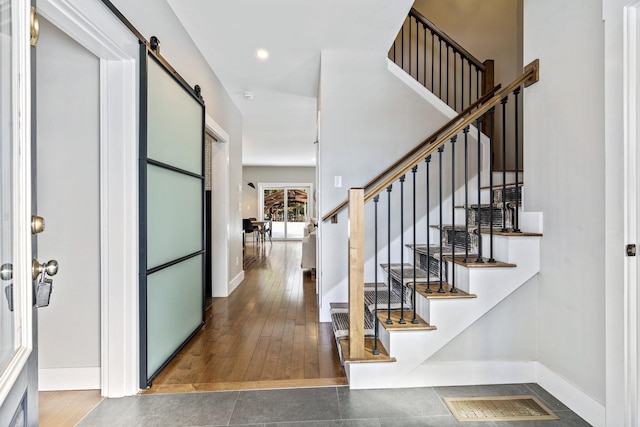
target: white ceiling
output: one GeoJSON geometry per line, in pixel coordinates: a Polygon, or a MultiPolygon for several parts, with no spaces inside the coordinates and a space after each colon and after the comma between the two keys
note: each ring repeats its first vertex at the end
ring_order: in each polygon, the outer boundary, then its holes
{"type": "Polygon", "coordinates": [[[327,50],[387,52],[412,4],[412,0],[175,0],[167,0],[181,22],[233,99],[243,116],[243,165],[284,165],[315,166],[315,143],[317,136],[317,100],[321,52],[327,50]],[[268,60],[258,60],[256,54],[257,49],[266,49],[269,53],[268,60]],[[254,100],[247,100],[242,96],[245,91],[253,92],[254,100]]]}

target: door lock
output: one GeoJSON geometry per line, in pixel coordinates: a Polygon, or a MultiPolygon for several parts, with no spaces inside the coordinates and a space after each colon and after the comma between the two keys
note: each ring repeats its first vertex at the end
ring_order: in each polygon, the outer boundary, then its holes
{"type": "Polygon", "coordinates": [[[58,262],[55,260],[50,260],[45,264],[41,264],[35,259],[33,259],[32,266],[32,276],[34,281],[39,277],[41,273],[45,272],[44,273],[49,276],[54,276],[58,271],[58,262]]]}
{"type": "Polygon", "coordinates": [[[634,244],[628,244],[626,247],[626,252],[627,256],[636,256],[636,245],[634,244]]]}
{"type": "Polygon", "coordinates": [[[13,276],[13,265],[10,263],[6,263],[1,265],[0,268],[0,278],[4,281],[11,280],[13,276]]]}
{"type": "Polygon", "coordinates": [[[31,221],[31,228],[32,234],[38,234],[44,231],[45,227],[45,225],[44,218],[39,216],[33,215],[31,221]]]}

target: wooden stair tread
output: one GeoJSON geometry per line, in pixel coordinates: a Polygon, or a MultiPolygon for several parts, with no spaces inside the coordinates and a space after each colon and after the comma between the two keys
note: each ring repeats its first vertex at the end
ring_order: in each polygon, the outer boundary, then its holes
{"type": "MultiPolygon", "coordinates": [[[[506,232],[500,231],[494,229],[493,234],[496,235],[514,237],[542,237],[543,235],[542,233],[528,232],[523,232],[517,233],[510,231],[506,232]]],[[[483,234],[490,234],[490,230],[482,229],[481,232],[483,234]]]]}
{"type": "Polygon", "coordinates": [[[378,348],[381,354],[377,355],[373,355],[374,342],[374,338],[365,338],[365,359],[351,359],[349,355],[349,339],[344,339],[340,341],[341,349],[345,364],[350,363],[376,363],[383,362],[381,363],[396,362],[395,358],[389,356],[386,350],[378,339],[378,348]]]}
{"type": "MultiPolygon", "coordinates": [[[[488,186],[481,186],[481,189],[498,189],[503,187],[513,187],[517,184],[514,182],[509,182],[505,184],[499,183],[494,183],[492,187],[488,186]]],[[[524,182],[521,181],[517,183],[520,187],[524,186],[524,182]]],[[[499,171],[495,171],[493,172],[497,172],[499,171]]],[[[513,172],[515,171],[510,171],[513,172]]]]}
{"type": "MultiPolygon", "coordinates": [[[[512,264],[498,261],[491,263],[488,262],[488,258],[482,256],[483,263],[479,263],[475,262],[475,259],[470,262],[465,262],[463,257],[459,257],[455,256],[455,264],[464,266],[468,268],[513,268],[518,267],[514,264],[512,264]]],[[[450,256],[445,256],[443,260],[450,262],[454,259],[450,256]]]]}
{"type": "Polygon", "coordinates": [[[378,311],[377,317],[381,325],[388,331],[405,331],[428,330],[433,330],[437,329],[436,327],[431,325],[419,316],[416,314],[417,324],[412,323],[413,315],[413,310],[405,310],[404,313],[405,324],[400,324],[400,311],[391,311],[390,318],[393,323],[388,325],[386,321],[388,317],[388,312],[386,311],[378,311]]]}
{"type": "MultiPolygon", "coordinates": [[[[476,298],[477,296],[458,289],[456,293],[450,292],[452,287],[448,284],[443,284],[444,293],[438,293],[439,283],[431,283],[430,288],[433,293],[426,293],[427,284],[416,284],[416,292],[422,296],[428,299],[459,299],[476,298]]],[[[409,288],[413,289],[413,285],[408,285],[409,288]]]]}

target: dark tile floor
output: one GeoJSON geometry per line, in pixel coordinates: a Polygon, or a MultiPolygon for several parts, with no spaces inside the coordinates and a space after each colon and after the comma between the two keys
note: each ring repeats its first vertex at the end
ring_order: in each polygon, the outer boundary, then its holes
{"type": "Polygon", "coordinates": [[[323,427],[328,426],[357,427],[371,426],[382,427],[424,426],[443,427],[462,425],[466,427],[509,427],[513,426],[532,427],[581,427],[590,425],[536,384],[500,385],[373,390],[350,390],[346,387],[331,387],[325,388],[153,395],[142,395],[118,399],[106,399],[80,422],[77,426],[227,426],[234,425],[270,427],[279,426],[323,427]],[[561,419],[555,421],[523,422],[470,422],[458,423],[444,404],[442,397],[485,396],[503,396],[508,395],[534,395],[561,419]]]}

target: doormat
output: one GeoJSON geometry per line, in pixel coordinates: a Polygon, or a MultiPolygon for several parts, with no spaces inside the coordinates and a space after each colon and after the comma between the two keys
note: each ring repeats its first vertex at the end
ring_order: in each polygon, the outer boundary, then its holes
{"type": "Polygon", "coordinates": [[[497,397],[467,397],[445,398],[443,399],[451,412],[458,421],[506,421],[555,420],[559,419],[536,398],[532,396],[499,396],[497,397]]]}

